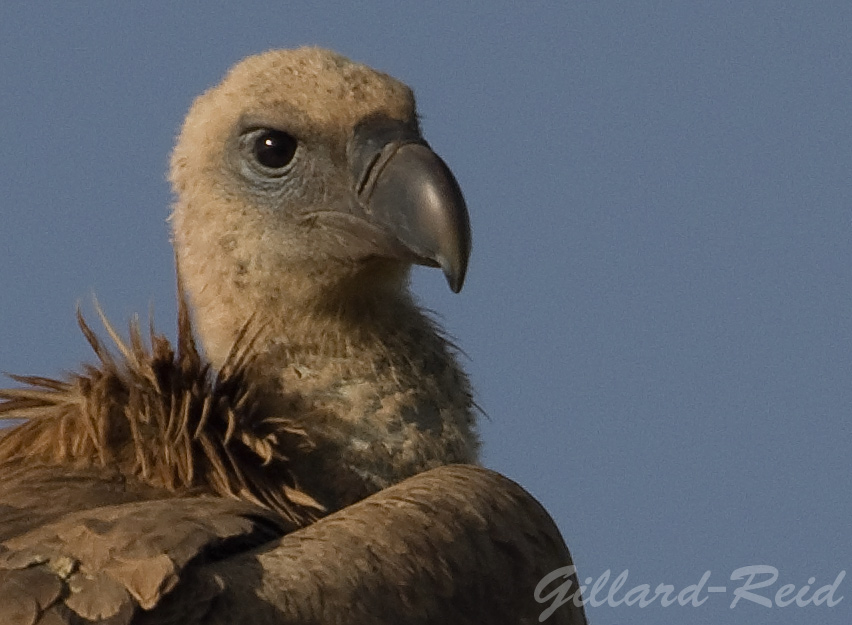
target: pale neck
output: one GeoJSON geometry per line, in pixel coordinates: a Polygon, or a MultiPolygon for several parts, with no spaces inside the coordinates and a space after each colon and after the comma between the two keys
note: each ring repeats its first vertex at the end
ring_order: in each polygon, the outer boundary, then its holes
{"type": "Polygon", "coordinates": [[[253,341],[252,350],[269,376],[292,364],[319,368],[326,361],[335,361],[336,366],[344,366],[348,361],[354,369],[372,366],[373,361],[392,359],[396,367],[410,359],[406,352],[418,343],[441,342],[435,334],[435,328],[413,301],[407,290],[383,294],[382,298],[359,295],[343,298],[304,298],[297,300],[284,297],[270,298],[250,298],[241,293],[225,298],[220,291],[215,301],[206,301],[204,295],[193,297],[196,309],[196,324],[200,331],[202,342],[214,367],[222,368],[238,339],[243,334],[243,341],[253,341]]]}
{"type": "Polygon", "coordinates": [[[335,509],[395,482],[439,464],[476,462],[478,447],[469,381],[440,332],[403,289],[393,297],[377,298],[356,297],[337,301],[326,297],[322,305],[271,299],[251,303],[245,298],[219,298],[208,308],[196,302],[200,332],[214,366],[221,367],[246,318],[264,331],[252,346],[253,364],[249,372],[255,385],[265,389],[269,412],[295,419],[297,427],[309,432],[323,453],[311,454],[300,471],[304,483],[321,494],[322,501],[335,509]],[[329,474],[341,476],[329,481],[329,474]]]}

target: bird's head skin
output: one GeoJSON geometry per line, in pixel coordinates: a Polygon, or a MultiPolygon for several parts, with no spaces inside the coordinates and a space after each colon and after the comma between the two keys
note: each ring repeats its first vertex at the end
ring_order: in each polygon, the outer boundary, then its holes
{"type": "Polygon", "coordinates": [[[252,313],[256,307],[339,306],[348,299],[392,298],[406,291],[411,263],[441,267],[454,292],[462,287],[471,243],[466,206],[452,173],[421,137],[412,90],[395,79],[318,47],[269,52],[248,58],[234,67],[221,83],[198,98],[190,110],[172,156],[171,178],[177,197],[173,218],[174,236],[180,270],[198,311],[198,323],[215,363],[218,342],[208,326],[221,326],[220,314],[252,313]],[[225,313],[221,305],[231,299],[243,300],[225,313]]]}

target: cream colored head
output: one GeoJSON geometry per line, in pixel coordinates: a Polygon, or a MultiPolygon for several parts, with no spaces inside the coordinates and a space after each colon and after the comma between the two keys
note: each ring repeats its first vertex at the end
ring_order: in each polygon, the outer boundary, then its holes
{"type": "MultiPolygon", "coordinates": [[[[254,313],[273,318],[297,309],[300,315],[318,307],[339,307],[349,300],[407,298],[407,276],[411,262],[438,265],[463,276],[469,245],[469,233],[461,194],[439,207],[397,207],[381,195],[399,195],[400,180],[384,183],[381,178],[408,177],[412,158],[389,174],[397,152],[420,150],[413,160],[429,153],[420,137],[412,90],[389,76],[320,48],[265,52],[242,61],[229,72],[222,83],[200,96],[190,109],[172,157],[170,176],[177,198],[172,219],[179,270],[192,299],[202,339],[214,363],[220,365],[242,323],[254,313]],[[279,154],[281,167],[269,168],[258,162],[258,144],[269,130],[279,133],[270,140],[292,139],[292,154],[279,154]],[[377,135],[391,148],[373,141],[377,135]]],[[[431,161],[421,169],[441,169],[431,161]]]]}

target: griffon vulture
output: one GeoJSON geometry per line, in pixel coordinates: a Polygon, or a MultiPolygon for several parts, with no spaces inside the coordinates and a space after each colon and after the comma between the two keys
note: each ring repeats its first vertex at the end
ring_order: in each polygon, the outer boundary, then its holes
{"type": "MultiPolygon", "coordinates": [[[[0,434],[0,621],[5,625],[76,623],[253,623],[533,623],[547,606],[535,601],[537,581],[572,560],[548,513],[515,483],[477,466],[478,444],[470,386],[449,341],[415,303],[407,286],[412,263],[441,267],[454,291],[462,287],[470,246],[468,215],[457,182],[420,135],[412,92],[392,78],[322,49],[269,52],[246,59],[192,105],[170,162],[176,201],[172,218],[178,272],[180,310],[176,348],[152,329],[148,340],[133,323],[126,342],[104,321],[115,346],[109,350],[80,318],[80,324],[98,359],[65,380],[18,376],[19,388],[0,391],[0,417],[26,421],[0,434]],[[199,334],[204,355],[195,347],[193,328],[199,334]]],[[[568,602],[548,619],[553,623],[584,623],[583,610],[568,602]]]]}

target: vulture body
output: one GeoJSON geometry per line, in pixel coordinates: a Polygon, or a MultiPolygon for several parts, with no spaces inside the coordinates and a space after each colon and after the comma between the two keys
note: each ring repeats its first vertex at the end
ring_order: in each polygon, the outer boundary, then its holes
{"type": "MultiPolygon", "coordinates": [[[[127,342],[103,319],[114,346],[108,349],[81,317],[80,324],[98,359],[65,380],[17,376],[20,387],[0,391],[0,418],[25,420],[0,434],[0,622],[9,625],[107,623],[534,623],[548,605],[536,602],[538,580],[572,561],[557,529],[540,505],[512,481],[477,466],[478,444],[470,386],[450,343],[415,303],[407,287],[411,263],[441,267],[453,291],[461,289],[470,248],[469,220],[457,182],[421,137],[411,90],[392,78],[322,49],[268,52],[245,60],[193,104],[173,153],[171,175],[177,198],[172,218],[179,280],[179,320],[176,346],[152,329],[148,338],[132,323],[127,342]],[[205,349],[196,348],[195,329],[205,349]]],[[[555,623],[585,623],[582,608],[567,602],[548,619],[555,623]]]]}

